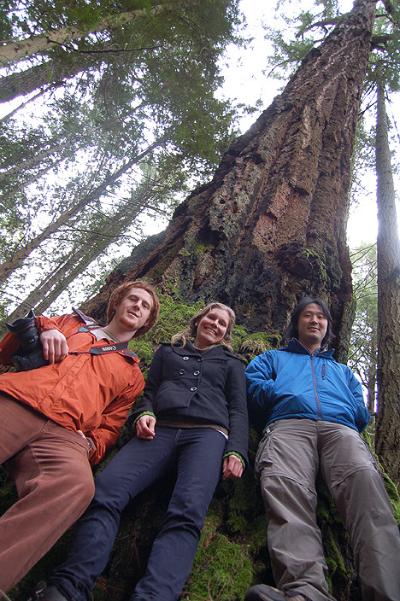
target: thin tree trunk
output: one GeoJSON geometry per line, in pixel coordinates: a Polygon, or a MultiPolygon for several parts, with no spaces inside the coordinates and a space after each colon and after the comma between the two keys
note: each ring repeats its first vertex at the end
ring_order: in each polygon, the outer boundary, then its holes
{"type": "Polygon", "coordinates": [[[7,278],[17,269],[22,266],[23,262],[33,250],[37,249],[40,245],[60,228],[92,202],[100,197],[106,192],[108,187],[116,183],[124,173],[126,173],[131,167],[139,162],[156,148],[162,144],[163,139],[159,139],[138,155],[128,161],[113,174],[106,177],[104,181],[91,192],[85,196],[77,203],[62,213],[56,220],[52,222],[38,235],[29,241],[22,247],[14,253],[10,259],[0,264],[0,285],[4,285],[7,278]]]}
{"type": "Polygon", "coordinates": [[[46,33],[21,40],[9,42],[0,46],[0,66],[5,66],[29,57],[36,54],[45,52],[52,48],[69,43],[74,40],[82,38],[89,34],[97,33],[107,29],[120,28],[138,18],[146,16],[156,16],[175,5],[172,3],[161,3],[148,9],[137,9],[116,14],[110,15],[102,19],[95,25],[87,29],[72,27],[68,27],[46,33]]]}
{"type": "Polygon", "coordinates": [[[371,338],[370,345],[370,349],[369,364],[367,374],[367,403],[368,409],[371,414],[374,414],[376,410],[376,389],[377,367],[377,359],[376,355],[377,343],[377,338],[375,333],[371,338]]]}
{"type": "Polygon", "coordinates": [[[101,220],[101,222],[87,225],[88,235],[84,236],[50,274],[46,275],[38,285],[16,308],[7,318],[6,322],[11,322],[18,318],[23,317],[31,308],[35,308],[37,314],[44,312],[68,286],[77,276],[81,275],[88,265],[99,256],[114,242],[118,240],[123,233],[135,220],[145,207],[149,208],[149,203],[154,190],[150,187],[146,187],[137,191],[134,202],[130,199],[122,204],[116,213],[109,218],[101,220]]]}
{"type": "Polygon", "coordinates": [[[386,469],[395,481],[400,482],[400,313],[400,247],[393,178],[390,155],[384,85],[378,81],[377,90],[378,100],[377,107],[376,150],[378,225],[377,254],[378,292],[378,413],[376,439],[376,449],[386,469]]]}
{"type": "Polygon", "coordinates": [[[73,76],[85,69],[94,62],[93,58],[89,59],[85,56],[78,53],[74,55],[66,52],[64,57],[58,56],[49,61],[32,67],[26,70],[11,74],[2,78],[0,84],[0,102],[8,102],[19,96],[30,93],[42,87],[57,86],[62,85],[62,81],[69,77],[73,76]]]}

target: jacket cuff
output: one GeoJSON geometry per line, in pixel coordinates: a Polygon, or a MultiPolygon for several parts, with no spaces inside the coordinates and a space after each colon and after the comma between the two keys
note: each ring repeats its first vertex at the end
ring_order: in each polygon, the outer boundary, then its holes
{"type": "Polygon", "coordinates": [[[52,330],[54,329],[60,331],[60,329],[57,324],[55,320],[42,315],[38,315],[40,316],[36,316],[36,325],[39,332],[40,333],[44,332],[45,331],[52,330]]]}
{"type": "Polygon", "coordinates": [[[152,417],[156,418],[156,415],[151,411],[143,411],[136,417],[133,423],[133,426],[135,426],[138,420],[142,417],[146,415],[148,415],[152,417]]]}
{"type": "Polygon", "coordinates": [[[240,454],[240,453],[234,451],[230,451],[226,453],[223,456],[224,459],[232,455],[238,458],[241,462],[244,468],[246,467],[246,463],[244,459],[240,454]]]}

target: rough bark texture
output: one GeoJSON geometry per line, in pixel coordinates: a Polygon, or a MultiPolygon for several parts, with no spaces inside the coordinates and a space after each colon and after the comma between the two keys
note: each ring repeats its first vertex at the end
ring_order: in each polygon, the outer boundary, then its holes
{"type": "Polygon", "coordinates": [[[139,261],[135,250],[130,263],[112,273],[105,288],[86,308],[101,316],[111,287],[127,278],[146,277],[165,289],[177,288],[185,299],[219,299],[233,306],[240,321],[253,330],[282,331],[294,304],[305,292],[325,296],[332,308],[338,340],[338,356],[344,356],[351,319],[351,288],[350,266],[345,232],[347,215],[351,155],[361,88],[368,59],[375,0],[358,0],[351,15],[340,23],[320,48],[312,50],[283,92],[260,117],[250,130],[231,145],[212,181],[194,192],[177,210],[159,245],[139,261]]]}
{"type": "Polygon", "coordinates": [[[400,457],[399,453],[400,437],[400,245],[398,231],[393,174],[391,166],[384,92],[384,87],[378,84],[378,98],[376,146],[378,224],[377,253],[378,279],[378,368],[377,372],[378,390],[378,413],[376,439],[376,449],[385,467],[396,482],[400,483],[400,457]]]}

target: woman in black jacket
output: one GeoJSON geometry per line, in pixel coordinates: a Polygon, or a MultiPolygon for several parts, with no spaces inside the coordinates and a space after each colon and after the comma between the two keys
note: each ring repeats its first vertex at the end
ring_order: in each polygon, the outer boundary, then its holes
{"type": "Polygon", "coordinates": [[[247,459],[248,430],[244,368],[239,359],[232,353],[230,342],[235,316],[231,308],[219,303],[212,303],[191,319],[186,331],[174,337],[171,344],[163,345],[156,351],[150,369],[143,399],[135,408],[136,435],[113,459],[96,479],[96,496],[79,524],[72,551],[67,560],[54,574],[42,601],[88,601],[97,576],[106,566],[118,529],[121,512],[131,500],[169,470],[175,468],[177,477],[163,524],[154,542],[145,574],[133,592],[132,601],[177,601],[190,572],[206,513],[221,474],[223,478],[240,478],[247,459]]]}

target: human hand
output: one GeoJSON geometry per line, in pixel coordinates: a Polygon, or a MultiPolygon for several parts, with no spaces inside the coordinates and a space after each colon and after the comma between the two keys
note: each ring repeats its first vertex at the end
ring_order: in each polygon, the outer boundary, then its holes
{"type": "Polygon", "coordinates": [[[59,331],[55,329],[43,331],[40,335],[40,341],[41,339],[43,357],[51,364],[58,362],[65,358],[68,353],[68,345],[65,336],[59,331]]]}
{"type": "Polygon", "coordinates": [[[242,462],[236,455],[232,454],[224,458],[222,474],[223,479],[235,478],[239,478],[243,475],[244,467],[242,462]]]}
{"type": "Polygon", "coordinates": [[[138,419],[136,423],[136,434],[138,438],[146,440],[152,440],[155,436],[155,430],[156,418],[151,415],[144,415],[138,419]]]}
{"type": "Polygon", "coordinates": [[[96,446],[95,443],[92,438],[87,437],[81,430],[77,430],[77,432],[80,436],[84,438],[87,444],[87,451],[89,456],[91,456],[94,451],[96,450],[96,446]]]}

